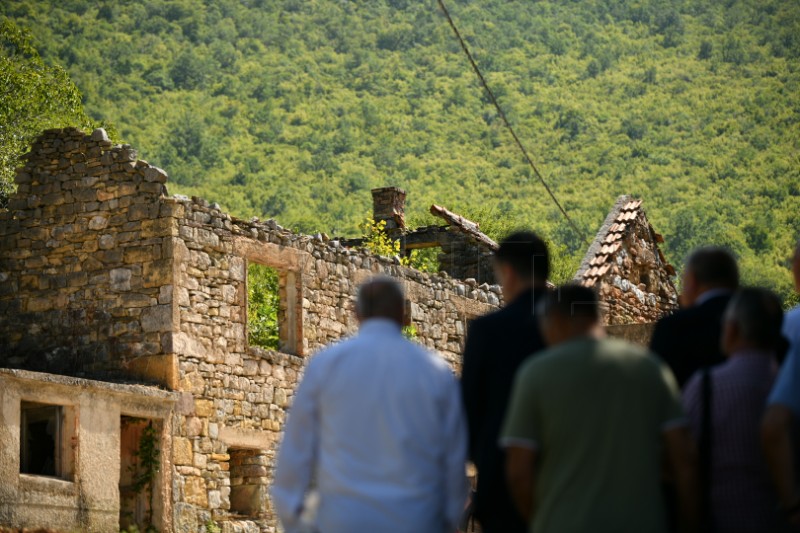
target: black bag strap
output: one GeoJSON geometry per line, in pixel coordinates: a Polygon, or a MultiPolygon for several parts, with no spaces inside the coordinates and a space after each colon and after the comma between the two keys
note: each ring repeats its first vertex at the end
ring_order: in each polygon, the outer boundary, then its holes
{"type": "Polygon", "coordinates": [[[700,462],[699,466],[701,509],[702,531],[706,531],[711,533],[715,530],[713,526],[713,519],[711,507],[712,465],[713,430],[712,421],[712,410],[713,388],[711,373],[711,366],[703,367],[702,374],[701,390],[702,398],[701,427],[699,441],[699,455],[700,462]]]}

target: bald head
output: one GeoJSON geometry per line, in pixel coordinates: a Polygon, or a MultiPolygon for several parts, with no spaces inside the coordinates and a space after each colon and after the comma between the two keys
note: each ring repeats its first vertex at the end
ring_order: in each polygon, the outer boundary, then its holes
{"type": "Polygon", "coordinates": [[[382,318],[392,320],[403,326],[404,320],[405,299],[401,286],[394,279],[387,277],[375,277],[363,284],[359,287],[356,305],[356,315],[360,322],[375,318],[382,318]]]}
{"type": "Polygon", "coordinates": [[[571,339],[583,336],[598,336],[600,328],[600,311],[597,293],[592,289],[573,283],[569,283],[559,287],[554,291],[548,291],[537,307],[539,323],[543,336],[548,346],[556,345],[571,339]]]}

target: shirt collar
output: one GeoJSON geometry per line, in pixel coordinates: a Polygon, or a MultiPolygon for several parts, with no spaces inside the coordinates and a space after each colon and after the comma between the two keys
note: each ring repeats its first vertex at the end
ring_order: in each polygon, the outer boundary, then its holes
{"type": "Polygon", "coordinates": [[[383,318],[371,318],[361,323],[359,330],[359,334],[368,334],[389,335],[400,334],[401,330],[401,326],[392,320],[383,318]]]}
{"type": "Polygon", "coordinates": [[[734,292],[729,289],[723,288],[714,288],[706,291],[696,298],[694,305],[698,306],[716,297],[730,294],[734,292]]]}

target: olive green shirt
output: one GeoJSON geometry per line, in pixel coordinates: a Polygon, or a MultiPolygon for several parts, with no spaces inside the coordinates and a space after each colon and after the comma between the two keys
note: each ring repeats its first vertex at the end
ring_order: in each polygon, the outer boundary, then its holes
{"type": "Polygon", "coordinates": [[[553,347],[528,360],[518,371],[501,437],[501,446],[528,447],[537,451],[537,462],[534,472],[534,517],[529,530],[538,533],[606,532],[623,533],[658,533],[667,531],[660,486],[663,442],[662,432],[685,424],[677,384],[668,368],[642,348],[622,341],[584,337],[553,347]]]}

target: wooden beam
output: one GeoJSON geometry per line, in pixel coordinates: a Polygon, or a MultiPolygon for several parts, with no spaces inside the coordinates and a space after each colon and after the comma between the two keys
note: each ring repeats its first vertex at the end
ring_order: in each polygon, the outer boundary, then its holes
{"type": "Polygon", "coordinates": [[[467,235],[479,244],[485,246],[494,252],[500,247],[497,243],[480,231],[478,224],[448,210],[444,207],[433,204],[430,209],[431,214],[445,220],[451,228],[461,232],[467,235]]]}

